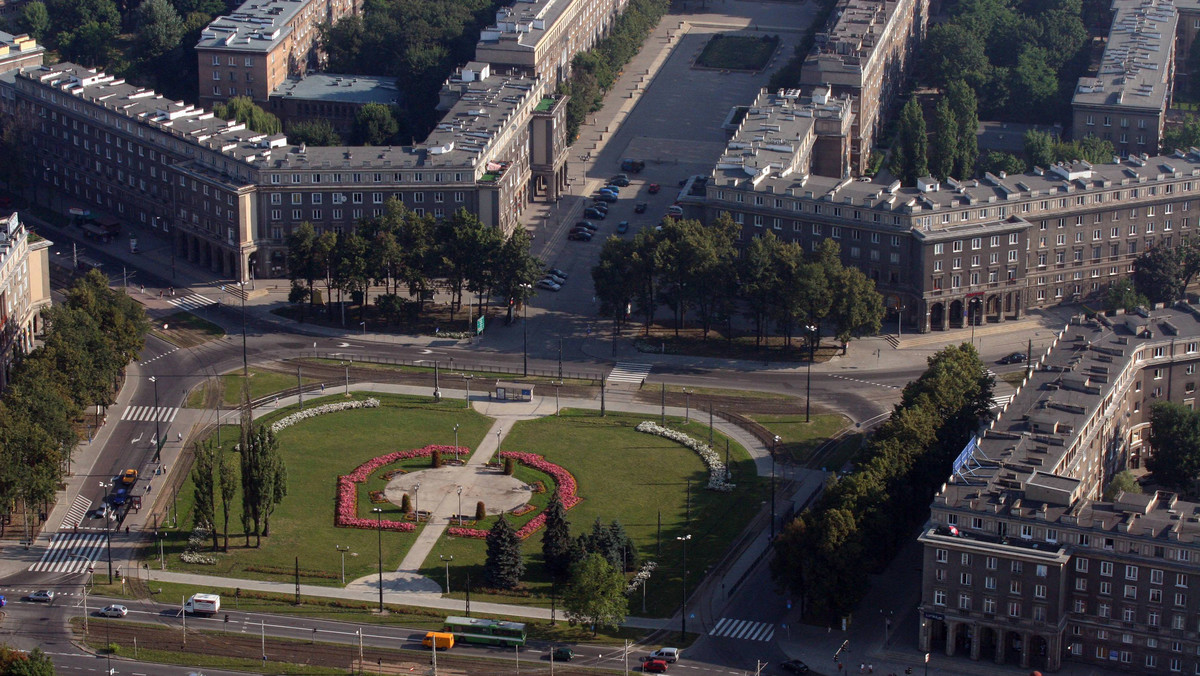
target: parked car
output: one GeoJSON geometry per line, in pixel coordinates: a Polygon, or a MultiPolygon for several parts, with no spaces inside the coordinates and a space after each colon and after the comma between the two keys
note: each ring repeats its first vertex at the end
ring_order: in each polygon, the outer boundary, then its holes
{"type": "Polygon", "coordinates": [[[563,661],[568,662],[572,660],[575,654],[571,648],[564,646],[554,648],[552,655],[552,659],[555,661],[563,661]]]}
{"type": "Polygon", "coordinates": [[[646,657],[647,658],[643,658],[642,667],[642,671],[645,673],[666,673],[668,668],[668,663],[663,660],[646,657]]]}
{"type": "Polygon", "coordinates": [[[6,600],[5,596],[1,595],[0,596],[0,608],[5,607],[6,605],[6,600]]]}
{"type": "Polygon", "coordinates": [[[810,671],[809,667],[801,660],[788,660],[780,664],[780,666],[785,672],[796,674],[805,674],[810,671]]]}
{"type": "Polygon", "coordinates": [[[670,216],[679,217],[683,216],[683,208],[678,205],[673,205],[668,208],[667,213],[670,216]]]}
{"type": "Polygon", "coordinates": [[[601,211],[607,213],[609,209],[609,203],[601,201],[594,201],[588,208],[594,208],[601,211]]]}
{"type": "Polygon", "coordinates": [[[128,614],[128,610],[126,606],[118,604],[110,605],[100,610],[98,614],[104,617],[115,618],[123,618],[128,614]]]}
{"type": "Polygon", "coordinates": [[[673,663],[678,660],[682,652],[680,649],[672,647],[662,647],[651,653],[650,656],[652,658],[665,660],[669,663],[673,663]]]}
{"type": "Polygon", "coordinates": [[[575,223],[575,229],[584,229],[594,233],[599,229],[594,223],[586,220],[582,220],[575,223]]]}
{"type": "Polygon", "coordinates": [[[561,289],[561,285],[548,278],[539,280],[536,284],[536,287],[556,292],[561,289]]]}
{"type": "Polygon", "coordinates": [[[592,234],[585,230],[580,231],[572,231],[568,236],[568,240],[577,241],[582,241],[586,242],[592,240],[592,234]]]}
{"type": "Polygon", "coordinates": [[[561,286],[561,285],[565,284],[565,279],[556,275],[552,273],[548,272],[544,278],[544,279],[548,279],[561,286]]]}
{"type": "Polygon", "coordinates": [[[632,159],[633,158],[626,158],[622,160],[621,166],[621,170],[637,173],[643,170],[645,165],[644,161],[632,159]]]}
{"type": "Polygon", "coordinates": [[[634,208],[634,212],[640,214],[645,213],[648,207],[647,202],[637,202],[634,208]]]}
{"type": "Polygon", "coordinates": [[[55,597],[55,592],[48,590],[39,590],[30,594],[25,598],[29,601],[51,603],[55,597]]]}
{"type": "Polygon", "coordinates": [[[598,220],[602,220],[606,218],[606,212],[601,211],[594,208],[590,208],[584,210],[584,216],[587,218],[593,218],[598,220]]]}
{"type": "Polygon", "coordinates": [[[651,194],[656,194],[660,192],[661,188],[660,184],[654,183],[650,183],[647,191],[651,194]]]}
{"type": "Polygon", "coordinates": [[[621,187],[626,187],[630,185],[630,180],[626,174],[618,174],[609,180],[609,184],[621,187]]]}
{"type": "Polygon", "coordinates": [[[546,271],[550,274],[565,280],[569,278],[568,274],[560,269],[555,268],[551,268],[546,271]]]}
{"type": "Polygon", "coordinates": [[[616,202],[619,198],[616,194],[602,190],[597,194],[596,199],[601,201],[608,202],[616,202]]]}
{"type": "Polygon", "coordinates": [[[1014,352],[998,360],[998,363],[1003,365],[1012,364],[1018,364],[1026,361],[1026,354],[1022,352],[1014,352]]]}
{"type": "Polygon", "coordinates": [[[620,186],[610,183],[609,183],[604,186],[601,190],[605,190],[619,195],[620,191],[620,186]]]}
{"type": "Polygon", "coordinates": [[[617,233],[623,234],[627,232],[629,228],[629,221],[620,221],[618,224],[616,229],[617,233]]]}

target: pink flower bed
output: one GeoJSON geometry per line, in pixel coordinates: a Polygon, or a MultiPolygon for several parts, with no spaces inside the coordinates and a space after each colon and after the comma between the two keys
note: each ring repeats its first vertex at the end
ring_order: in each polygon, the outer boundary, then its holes
{"type": "MultiPolygon", "coordinates": [[[[506,451],[502,451],[499,455],[503,458],[511,458],[522,464],[550,475],[556,483],[556,493],[566,509],[570,509],[577,505],[582,499],[576,495],[577,485],[572,474],[564,468],[548,461],[538,454],[506,451]]],[[[516,531],[518,539],[526,539],[545,525],[546,516],[544,510],[516,531]]],[[[448,529],[448,534],[453,537],[486,538],[488,532],[480,529],[453,527],[448,529]]]]}
{"type": "Polygon", "coordinates": [[[357,485],[364,482],[379,468],[407,459],[431,456],[434,451],[455,456],[469,454],[468,448],[440,445],[430,445],[422,448],[399,451],[376,457],[357,467],[352,473],[338,477],[335,516],[335,526],[344,527],[370,529],[378,528],[391,531],[410,532],[416,528],[412,523],[363,518],[358,515],[357,492],[357,485]]]}

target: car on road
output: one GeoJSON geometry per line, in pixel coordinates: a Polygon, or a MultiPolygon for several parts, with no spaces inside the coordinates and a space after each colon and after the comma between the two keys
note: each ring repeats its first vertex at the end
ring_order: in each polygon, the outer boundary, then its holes
{"type": "Polygon", "coordinates": [[[609,184],[621,187],[626,187],[630,185],[630,180],[626,174],[618,174],[609,180],[609,184]]]}
{"type": "Polygon", "coordinates": [[[0,608],[5,607],[7,602],[6,603],[6,599],[4,596],[0,595],[0,608]]]}
{"type": "Polygon", "coordinates": [[[558,277],[564,280],[564,281],[569,278],[568,274],[564,271],[560,269],[555,268],[551,268],[547,270],[548,274],[558,277]]]}
{"type": "Polygon", "coordinates": [[[675,217],[683,217],[683,208],[678,205],[671,205],[667,211],[667,215],[675,217]]]}
{"type": "Polygon", "coordinates": [[[634,212],[640,214],[645,213],[648,207],[647,202],[637,202],[634,208],[634,212]]]}
{"type": "Polygon", "coordinates": [[[1001,358],[997,363],[1004,365],[1022,363],[1026,361],[1026,354],[1023,352],[1015,352],[1001,358]]]}
{"type": "Polygon", "coordinates": [[[804,674],[809,673],[810,669],[802,660],[789,660],[781,663],[780,666],[783,671],[794,674],[804,674]]]}
{"type": "Polygon", "coordinates": [[[592,237],[593,237],[591,233],[585,230],[579,230],[573,231],[568,235],[568,240],[577,241],[582,241],[586,242],[591,241],[592,237]]]}
{"type": "Polygon", "coordinates": [[[642,673],[666,673],[668,669],[668,664],[665,660],[657,659],[650,657],[644,657],[642,664],[642,673]]]}
{"type": "Polygon", "coordinates": [[[49,603],[53,601],[55,597],[55,592],[48,590],[39,590],[29,594],[25,600],[37,602],[44,602],[49,603]]]}
{"type": "Polygon", "coordinates": [[[660,192],[661,188],[660,184],[654,183],[650,183],[647,191],[651,194],[656,194],[660,192]]]}
{"type": "Polygon", "coordinates": [[[629,228],[629,221],[620,221],[618,224],[616,229],[617,233],[623,234],[627,232],[629,228]]]}
{"type": "Polygon", "coordinates": [[[568,662],[572,660],[575,654],[571,648],[565,646],[555,647],[552,653],[552,659],[555,661],[561,661],[568,662]]]}
{"type": "Polygon", "coordinates": [[[601,211],[594,208],[589,208],[585,210],[583,215],[587,218],[593,218],[598,220],[602,220],[606,218],[606,212],[601,211]]]}
{"type": "Polygon", "coordinates": [[[101,609],[98,613],[100,616],[112,618],[123,618],[128,614],[128,610],[126,606],[118,604],[114,604],[101,609]]]}
{"type": "Polygon", "coordinates": [[[577,221],[574,227],[576,229],[585,229],[593,233],[597,231],[598,227],[593,223],[585,220],[577,221]]]}
{"type": "Polygon", "coordinates": [[[138,470],[134,469],[126,469],[121,476],[121,484],[130,485],[136,483],[138,476],[138,470]]]}
{"type": "Polygon", "coordinates": [[[669,663],[675,663],[679,658],[682,652],[680,649],[672,647],[662,647],[650,654],[650,658],[666,660],[669,663]]]}
{"type": "Polygon", "coordinates": [[[547,278],[539,280],[536,284],[536,287],[556,292],[561,289],[561,285],[547,278]]]}
{"type": "Polygon", "coordinates": [[[548,279],[553,282],[557,284],[562,285],[566,282],[565,278],[560,277],[552,273],[548,272],[543,279],[548,279]]]}
{"type": "Polygon", "coordinates": [[[619,198],[616,194],[602,190],[597,194],[596,199],[601,201],[608,202],[615,202],[619,200],[619,198]]]}

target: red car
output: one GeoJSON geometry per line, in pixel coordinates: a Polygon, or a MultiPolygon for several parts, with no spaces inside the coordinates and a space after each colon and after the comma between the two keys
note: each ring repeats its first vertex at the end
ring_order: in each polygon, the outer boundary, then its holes
{"type": "Polygon", "coordinates": [[[642,664],[642,671],[645,673],[666,673],[668,669],[668,664],[665,660],[649,658],[645,658],[642,664]]]}
{"type": "Polygon", "coordinates": [[[651,183],[648,190],[650,194],[656,194],[660,191],[661,187],[658,183],[651,183]]]}

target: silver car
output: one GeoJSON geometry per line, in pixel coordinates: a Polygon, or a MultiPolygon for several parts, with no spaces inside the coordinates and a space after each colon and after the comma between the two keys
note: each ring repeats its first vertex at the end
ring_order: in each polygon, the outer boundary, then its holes
{"type": "Polygon", "coordinates": [[[99,611],[100,616],[112,618],[124,618],[128,613],[127,607],[118,604],[114,604],[106,607],[99,611]]]}

